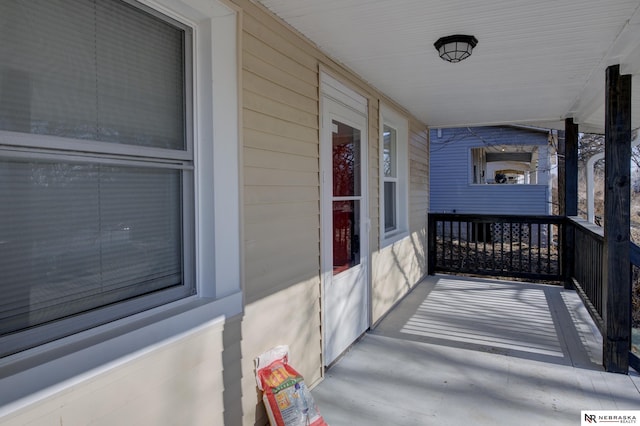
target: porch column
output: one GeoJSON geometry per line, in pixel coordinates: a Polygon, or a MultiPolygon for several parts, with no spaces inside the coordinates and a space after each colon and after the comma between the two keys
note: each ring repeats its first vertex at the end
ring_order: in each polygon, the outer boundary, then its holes
{"type": "Polygon", "coordinates": [[[574,123],[573,117],[565,119],[565,162],[565,201],[564,203],[565,209],[564,216],[578,216],[578,125],[574,123]]]}
{"type": "Polygon", "coordinates": [[[566,210],[566,179],[565,154],[565,130],[558,130],[557,162],[558,172],[557,182],[558,188],[557,192],[558,214],[560,216],[565,216],[566,210]]]}
{"type": "Polygon", "coordinates": [[[603,364],[606,371],[627,374],[628,370],[631,339],[631,281],[630,258],[630,190],[631,116],[631,75],[620,75],[619,64],[606,68],[605,145],[605,190],[603,278],[603,315],[605,336],[603,336],[603,364]]]}
{"type": "MultiPolygon", "coordinates": [[[[566,216],[578,216],[578,126],[574,122],[573,118],[567,118],[565,121],[565,130],[562,140],[559,136],[559,164],[560,168],[559,173],[559,215],[566,216]]],[[[562,259],[565,288],[569,289],[573,287],[571,279],[573,272],[575,235],[573,227],[565,226],[562,238],[562,251],[563,255],[562,259]]]]}

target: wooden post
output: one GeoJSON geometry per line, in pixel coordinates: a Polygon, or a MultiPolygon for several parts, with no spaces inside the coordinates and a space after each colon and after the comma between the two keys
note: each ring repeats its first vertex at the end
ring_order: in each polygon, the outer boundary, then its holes
{"type": "Polygon", "coordinates": [[[565,148],[564,153],[565,159],[564,163],[565,169],[565,216],[577,216],[578,212],[578,125],[574,123],[573,118],[567,118],[565,121],[565,148]]]}
{"type": "Polygon", "coordinates": [[[603,338],[603,363],[605,371],[628,374],[629,354],[631,347],[631,283],[630,260],[630,191],[631,119],[631,75],[620,75],[619,64],[606,68],[605,145],[605,195],[603,288],[603,316],[606,334],[603,338]]]}
{"type": "MultiPolygon", "coordinates": [[[[565,120],[564,145],[564,165],[563,169],[564,177],[563,194],[564,200],[561,204],[564,210],[564,216],[578,216],[578,126],[574,122],[572,117],[565,120]]],[[[569,289],[573,288],[572,282],[575,245],[575,230],[568,220],[564,224],[562,236],[563,272],[565,279],[565,288],[569,289]]]]}
{"type": "Polygon", "coordinates": [[[565,130],[558,130],[558,145],[557,149],[558,169],[558,188],[557,192],[558,212],[558,216],[566,216],[566,180],[565,155],[565,130]]]}

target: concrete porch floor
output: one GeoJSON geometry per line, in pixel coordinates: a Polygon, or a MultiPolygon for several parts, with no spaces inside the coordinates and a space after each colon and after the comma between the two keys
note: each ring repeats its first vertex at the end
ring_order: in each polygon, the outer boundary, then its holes
{"type": "Polygon", "coordinates": [[[439,275],[429,277],[421,283],[392,310],[374,329],[369,332],[326,372],[325,379],[311,391],[322,415],[331,426],[386,425],[580,425],[580,410],[640,409],[640,376],[631,368],[629,376],[604,372],[601,366],[601,337],[595,325],[575,292],[555,286],[439,275]]]}

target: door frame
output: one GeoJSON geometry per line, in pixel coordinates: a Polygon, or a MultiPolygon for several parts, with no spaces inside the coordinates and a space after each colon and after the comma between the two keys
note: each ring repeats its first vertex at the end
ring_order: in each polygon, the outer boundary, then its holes
{"type": "Polygon", "coordinates": [[[325,72],[320,70],[320,103],[319,107],[320,123],[320,145],[319,149],[320,163],[320,236],[321,296],[322,352],[322,363],[325,367],[333,361],[326,363],[327,345],[326,289],[333,280],[333,241],[332,237],[333,193],[333,188],[330,184],[333,171],[333,161],[329,148],[332,143],[332,132],[325,129],[325,101],[335,102],[364,118],[364,134],[361,140],[361,235],[360,239],[361,251],[361,268],[364,275],[366,322],[365,332],[371,325],[371,308],[370,249],[369,237],[371,226],[369,207],[369,130],[368,99],[325,72]]]}

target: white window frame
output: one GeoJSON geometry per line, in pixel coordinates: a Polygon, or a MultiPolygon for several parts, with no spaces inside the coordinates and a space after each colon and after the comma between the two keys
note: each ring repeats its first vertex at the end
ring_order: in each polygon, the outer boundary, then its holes
{"type": "Polygon", "coordinates": [[[0,394],[0,418],[8,414],[90,378],[131,358],[136,357],[200,328],[224,322],[225,318],[242,313],[240,204],[239,83],[238,26],[240,10],[216,0],[204,3],[198,0],[139,0],[144,4],[191,27],[193,31],[193,145],[194,155],[195,277],[197,294],[26,350],[0,359],[0,375],[4,391],[0,394]]]}
{"type": "Polygon", "coordinates": [[[468,178],[469,176],[468,183],[470,185],[482,185],[486,184],[486,176],[482,175],[486,172],[486,162],[483,162],[484,169],[480,170],[479,174],[479,178],[480,178],[478,182],[474,182],[475,177],[474,170],[474,165],[475,159],[474,154],[474,150],[482,149],[483,151],[482,156],[486,155],[484,146],[473,146],[469,148],[468,155],[469,173],[468,178]]]}
{"type": "Polygon", "coordinates": [[[387,246],[408,236],[409,231],[408,226],[408,179],[409,171],[408,148],[408,119],[397,111],[383,104],[380,104],[379,131],[379,171],[380,179],[379,183],[380,239],[381,248],[387,246]],[[396,131],[396,175],[393,179],[384,176],[384,126],[392,128],[396,131]],[[396,183],[395,202],[396,228],[387,232],[385,228],[385,204],[384,181],[392,181],[396,183]]]}
{"type": "Polygon", "coordinates": [[[184,38],[184,57],[179,58],[185,71],[184,79],[185,131],[184,148],[167,149],[129,144],[122,144],[53,136],[45,134],[23,133],[0,130],[0,153],[3,158],[26,161],[46,162],[95,166],[106,165],[155,170],[165,169],[180,172],[182,182],[180,212],[184,218],[181,231],[182,239],[182,285],[158,291],[128,300],[119,300],[115,303],[96,307],[80,315],[76,314],[58,318],[54,321],[0,337],[0,357],[10,351],[20,352],[26,348],[39,345],[62,336],[72,334],[161,305],[187,297],[195,292],[194,263],[194,232],[193,125],[193,51],[191,26],[159,13],[143,4],[130,0],[129,3],[158,18],[166,24],[183,30],[186,34],[184,38]]]}

